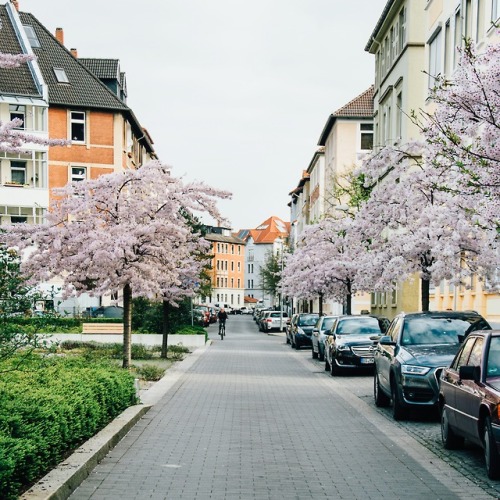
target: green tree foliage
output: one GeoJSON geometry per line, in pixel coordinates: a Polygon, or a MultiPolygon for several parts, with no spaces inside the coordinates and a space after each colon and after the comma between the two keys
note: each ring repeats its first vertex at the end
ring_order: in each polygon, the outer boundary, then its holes
{"type": "Polygon", "coordinates": [[[263,266],[261,267],[260,272],[262,287],[265,292],[270,294],[276,296],[279,291],[279,287],[281,279],[281,270],[282,262],[280,254],[275,254],[272,252],[268,252],[263,266]]]}

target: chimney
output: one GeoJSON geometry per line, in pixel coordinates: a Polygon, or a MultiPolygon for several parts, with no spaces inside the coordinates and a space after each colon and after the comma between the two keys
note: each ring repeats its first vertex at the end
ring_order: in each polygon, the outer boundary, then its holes
{"type": "Polygon", "coordinates": [[[19,11],[19,4],[17,0],[11,0],[11,2],[14,6],[17,11],[19,11]]]}
{"type": "Polygon", "coordinates": [[[58,27],[57,29],[56,27],[55,37],[63,46],[64,44],[64,33],[63,28],[58,27]]]}
{"type": "Polygon", "coordinates": [[[73,57],[78,58],[78,53],[76,48],[71,48],[70,51],[73,56],[73,57]]]}

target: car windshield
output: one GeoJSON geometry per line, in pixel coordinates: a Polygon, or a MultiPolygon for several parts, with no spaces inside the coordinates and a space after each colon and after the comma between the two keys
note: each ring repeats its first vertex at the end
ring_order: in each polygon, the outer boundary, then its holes
{"type": "Polygon", "coordinates": [[[333,325],[335,318],[325,318],[323,321],[321,328],[323,330],[330,330],[333,325]]]}
{"type": "Polygon", "coordinates": [[[339,320],[339,322],[336,329],[336,333],[344,335],[346,334],[367,335],[381,335],[381,329],[377,318],[371,317],[357,317],[355,318],[347,318],[339,320]]]}
{"type": "Polygon", "coordinates": [[[301,326],[313,326],[317,323],[318,315],[307,315],[305,316],[300,316],[298,319],[298,325],[301,326]]]}
{"type": "Polygon", "coordinates": [[[491,340],[488,354],[487,369],[486,373],[488,378],[493,377],[500,377],[500,337],[492,337],[491,340]]]}
{"type": "Polygon", "coordinates": [[[478,329],[473,326],[478,322],[469,321],[465,318],[426,317],[416,317],[414,318],[407,318],[404,325],[401,342],[405,345],[440,344],[459,344],[469,332],[478,329]]]}

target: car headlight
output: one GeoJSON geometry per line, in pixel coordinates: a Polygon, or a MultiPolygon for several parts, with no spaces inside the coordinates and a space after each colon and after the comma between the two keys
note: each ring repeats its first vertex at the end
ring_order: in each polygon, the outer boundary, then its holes
{"type": "Polygon", "coordinates": [[[350,346],[348,345],[338,345],[337,348],[338,351],[348,351],[350,350],[350,346]]]}
{"type": "Polygon", "coordinates": [[[423,375],[427,374],[430,370],[431,369],[430,367],[411,365],[402,365],[401,368],[403,374],[419,375],[423,375]]]}
{"type": "Polygon", "coordinates": [[[299,327],[297,327],[297,333],[303,335],[305,334],[303,329],[299,327]]]}

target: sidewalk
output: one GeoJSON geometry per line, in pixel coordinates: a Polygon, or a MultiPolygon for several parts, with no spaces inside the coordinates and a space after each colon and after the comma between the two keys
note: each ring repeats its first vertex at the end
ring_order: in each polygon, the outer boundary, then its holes
{"type": "Polygon", "coordinates": [[[257,331],[254,322],[246,318],[237,318],[228,322],[226,339],[221,341],[209,330],[214,339],[212,346],[195,352],[170,380],[162,380],[145,398],[150,408],[71,495],[73,500],[186,499],[352,499],[491,498],[482,490],[423,447],[415,440],[378,415],[367,403],[343,388],[341,382],[328,377],[300,351],[290,350],[281,335],[266,335],[257,331]]]}

